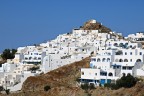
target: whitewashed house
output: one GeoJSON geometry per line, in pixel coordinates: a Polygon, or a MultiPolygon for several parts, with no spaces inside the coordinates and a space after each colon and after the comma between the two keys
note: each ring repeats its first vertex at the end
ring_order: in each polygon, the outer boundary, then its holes
{"type": "MultiPolygon", "coordinates": [[[[124,74],[130,74],[134,76],[144,76],[144,51],[139,45],[139,43],[128,43],[125,41],[120,41],[122,42],[116,41],[112,43],[118,48],[112,49],[106,50],[108,49],[98,50],[95,57],[91,57],[90,68],[82,68],[81,71],[81,83],[92,83],[96,85],[108,83],[113,82],[119,78],[124,74]],[[126,45],[128,46],[124,47],[126,43],[126,45]],[[117,44],[114,43],[119,43],[117,44]],[[121,46],[118,45],[120,44],[121,46]]],[[[110,46],[109,46],[110,48],[112,47],[110,46]]]]}
{"type": "Polygon", "coordinates": [[[132,41],[139,42],[143,42],[144,40],[144,33],[142,32],[138,32],[135,34],[129,34],[128,37],[125,38],[128,39],[132,41]]]}

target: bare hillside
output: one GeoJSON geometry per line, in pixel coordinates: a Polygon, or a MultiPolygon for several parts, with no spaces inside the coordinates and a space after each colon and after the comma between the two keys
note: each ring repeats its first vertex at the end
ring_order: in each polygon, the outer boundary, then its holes
{"type": "MultiPolygon", "coordinates": [[[[22,91],[15,93],[10,93],[9,96],[87,96],[87,93],[79,87],[78,87],[76,83],[76,79],[80,77],[80,68],[86,67],[90,67],[88,66],[89,64],[90,58],[86,58],[81,61],[70,64],[57,69],[47,73],[47,74],[40,75],[35,77],[30,77],[24,82],[23,86],[22,91]],[[48,91],[44,91],[44,87],[47,85],[51,87],[52,88],[48,91]]],[[[97,87],[97,88],[90,91],[91,95],[92,96],[144,96],[144,83],[142,82],[138,82],[134,87],[130,88],[122,88],[117,90],[113,90],[106,88],[101,87],[97,87]]],[[[5,95],[4,95],[0,94],[0,96],[7,96],[5,95]]]]}

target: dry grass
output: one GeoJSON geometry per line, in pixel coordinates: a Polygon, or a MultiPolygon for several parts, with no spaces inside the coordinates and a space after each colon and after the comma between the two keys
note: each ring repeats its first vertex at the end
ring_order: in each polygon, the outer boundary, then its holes
{"type": "MultiPolygon", "coordinates": [[[[86,67],[90,67],[88,66],[89,64],[90,58],[89,58],[84,59],[84,60],[67,65],[42,75],[34,77],[30,77],[24,82],[23,87],[21,92],[16,93],[12,93],[8,96],[87,96],[87,93],[79,87],[76,86],[76,78],[80,77],[80,69],[86,67]],[[45,86],[47,85],[51,86],[51,89],[49,91],[45,92],[44,90],[44,86],[45,86]]],[[[91,93],[91,96],[144,96],[144,82],[142,81],[143,82],[138,82],[134,87],[130,88],[122,88],[117,90],[113,90],[106,88],[101,87],[97,87],[96,89],[90,91],[89,93],[91,93]]],[[[4,95],[0,94],[0,96],[7,96],[5,95],[4,95]]]]}

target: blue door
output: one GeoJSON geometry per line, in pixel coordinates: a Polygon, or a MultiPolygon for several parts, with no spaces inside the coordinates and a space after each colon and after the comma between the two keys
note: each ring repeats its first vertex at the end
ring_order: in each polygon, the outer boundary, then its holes
{"type": "Polygon", "coordinates": [[[100,82],[100,84],[105,84],[105,79],[101,79],[100,82]]]}

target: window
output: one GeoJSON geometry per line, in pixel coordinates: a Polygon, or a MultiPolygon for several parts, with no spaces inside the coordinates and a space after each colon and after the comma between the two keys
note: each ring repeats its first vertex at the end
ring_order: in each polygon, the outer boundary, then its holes
{"type": "Polygon", "coordinates": [[[113,76],[113,74],[111,72],[107,75],[109,76],[113,76]]]}
{"type": "Polygon", "coordinates": [[[123,62],[122,58],[121,60],[120,58],[119,62],[123,62]]]}
{"type": "Polygon", "coordinates": [[[97,73],[94,74],[97,76],[97,73]]]}
{"type": "Polygon", "coordinates": [[[105,72],[100,72],[100,75],[103,76],[107,76],[107,73],[105,72]]]}
{"type": "Polygon", "coordinates": [[[132,70],[132,67],[127,67],[128,70],[132,70]]]}
{"type": "Polygon", "coordinates": [[[97,62],[100,62],[100,59],[98,57],[97,62]]]}
{"type": "Polygon", "coordinates": [[[126,59],[124,59],[124,62],[128,62],[128,60],[126,59]]]}
{"type": "Polygon", "coordinates": [[[121,66],[117,66],[117,69],[121,68],[119,67],[121,66]]]}
{"type": "Polygon", "coordinates": [[[136,62],[141,62],[141,59],[137,59],[136,62]]]}
{"type": "Polygon", "coordinates": [[[118,44],[116,43],[114,43],[114,46],[118,46],[118,44]]]}
{"type": "Polygon", "coordinates": [[[84,72],[80,73],[83,75],[84,75],[84,72]]]}
{"type": "Polygon", "coordinates": [[[139,55],[142,55],[142,52],[140,52],[139,55]]]}
{"type": "Polygon", "coordinates": [[[130,55],[132,55],[132,52],[130,52],[130,55]]]}
{"type": "Polygon", "coordinates": [[[33,57],[29,57],[29,60],[33,59],[31,58],[33,57]]]}
{"type": "Polygon", "coordinates": [[[124,66],[121,68],[124,70],[126,70],[126,67],[124,66]]]}
{"type": "Polygon", "coordinates": [[[132,62],[132,59],[130,59],[130,62],[132,62]]]}
{"type": "Polygon", "coordinates": [[[111,53],[108,53],[108,55],[111,55],[111,53]]]}
{"type": "Polygon", "coordinates": [[[110,58],[107,58],[107,62],[110,62],[110,58]]]}
{"type": "Polygon", "coordinates": [[[93,58],[90,60],[95,62],[96,60],[97,59],[93,58]]]}
{"type": "Polygon", "coordinates": [[[38,55],[38,53],[34,53],[34,55],[38,55]]]}
{"type": "Polygon", "coordinates": [[[34,60],[38,59],[36,58],[38,57],[34,57],[34,60]]]}
{"type": "Polygon", "coordinates": [[[102,60],[104,63],[106,59],[104,58],[102,60]]]}
{"type": "Polygon", "coordinates": [[[125,55],[127,55],[127,52],[125,52],[125,55]]]}

